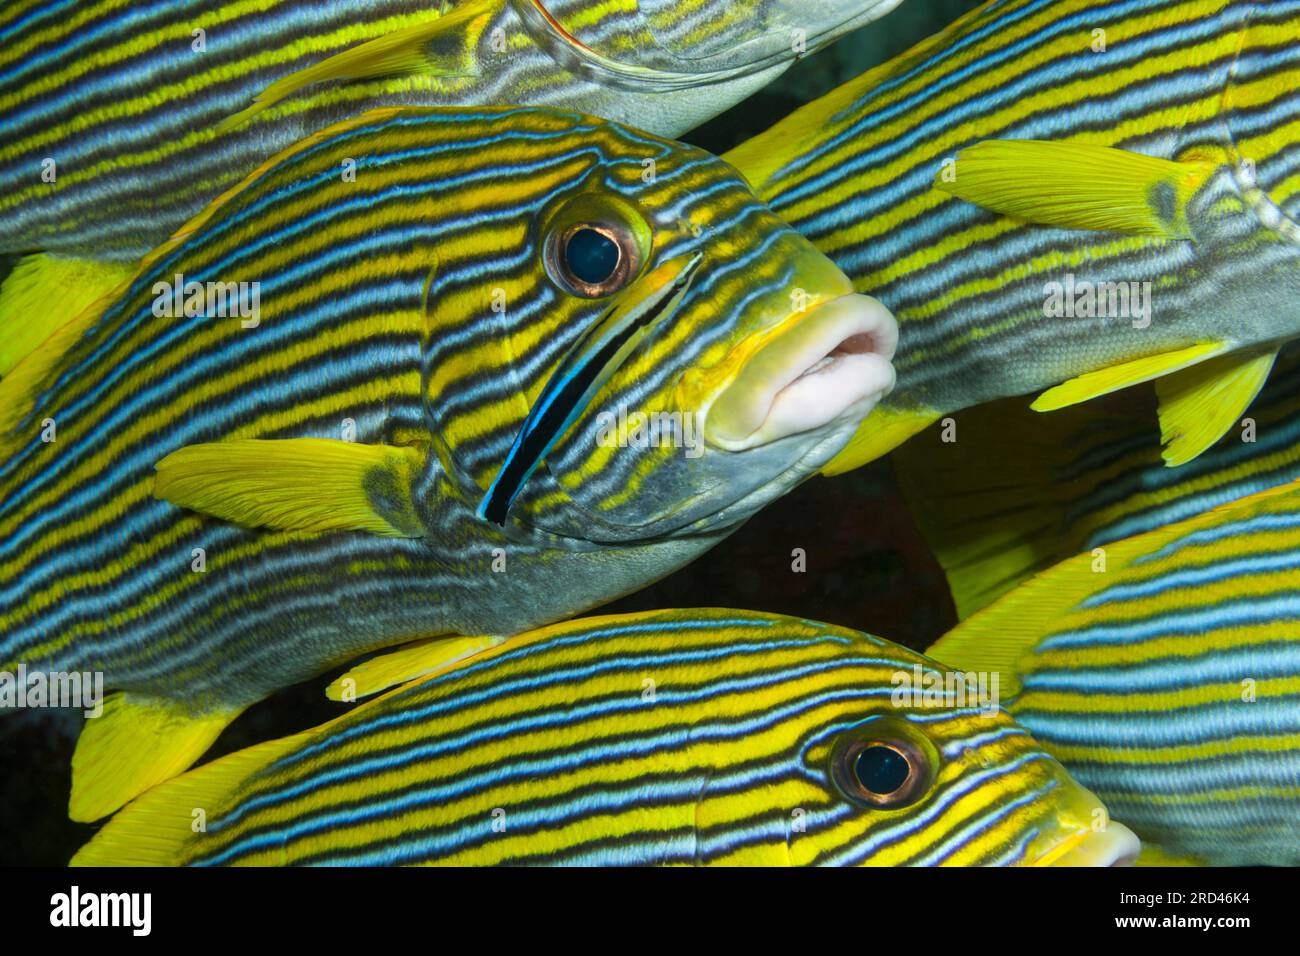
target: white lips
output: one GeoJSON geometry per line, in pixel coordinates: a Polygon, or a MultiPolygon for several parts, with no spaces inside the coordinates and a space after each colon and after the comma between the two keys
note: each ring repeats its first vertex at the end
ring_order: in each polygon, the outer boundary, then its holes
{"type": "Polygon", "coordinates": [[[1059,867],[1125,867],[1134,865],[1141,848],[1141,841],[1129,828],[1113,820],[1108,822],[1106,830],[1097,832],[1083,831],[1079,837],[1067,841],[1068,850],[1063,853],[1052,853],[1051,865],[1059,867]]]}
{"type": "Polygon", "coordinates": [[[861,419],[894,387],[895,373],[891,363],[898,341],[898,327],[891,313],[875,299],[852,293],[823,304],[751,358],[734,381],[713,404],[706,417],[705,436],[710,445],[737,452],[818,428],[851,413],[861,419]]]}

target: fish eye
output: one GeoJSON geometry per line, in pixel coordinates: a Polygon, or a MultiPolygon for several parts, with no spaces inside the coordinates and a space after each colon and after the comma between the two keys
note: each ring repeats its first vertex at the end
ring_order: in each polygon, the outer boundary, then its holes
{"type": "Polygon", "coordinates": [[[928,791],[935,777],[937,755],[920,734],[898,721],[881,719],[866,722],[844,733],[833,748],[830,763],[830,775],[835,786],[845,798],[858,805],[883,809],[898,809],[916,802],[928,791]]]}
{"type": "Polygon", "coordinates": [[[563,255],[565,268],[581,282],[594,286],[607,282],[614,273],[622,257],[618,243],[606,232],[596,227],[583,226],[571,232],[566,241],[563,255]]]}
{"type": "Polygon", "coordinates": [[[566,227],[550,244],[548,264],[553,275],[568,291],[583,298],[597,298],[611,295],[624,287],[639,268],[639,250],[633,236],[618,223],[580,222],[566,227]]]}

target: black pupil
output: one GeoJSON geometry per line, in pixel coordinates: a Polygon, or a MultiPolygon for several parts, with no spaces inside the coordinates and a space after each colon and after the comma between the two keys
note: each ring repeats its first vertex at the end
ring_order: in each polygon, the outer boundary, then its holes
{"type": "Polygon", "coordinates": [[[854,764],[854,772],[860,785],[868,792],[882,796],[892,794],[903,786],[909,774],[909,765],[907,759],[890,747],[879,745],[866,747],[857,757],[854,764]]]}
{"type": "Polygon", "coordinates": [[[619,247],[610,237],[594,229],[583,228],[574,232],[568,240],[565,251],[566,265],[571,274],[581,282],[591,285],[600,285],[612,276],[619,262],[619,247]]]}

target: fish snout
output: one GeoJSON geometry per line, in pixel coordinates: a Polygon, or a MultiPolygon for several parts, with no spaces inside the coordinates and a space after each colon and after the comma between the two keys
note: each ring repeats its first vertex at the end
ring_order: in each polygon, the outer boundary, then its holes
{"type": "Polygon", "coordinates": [[[1081,867],[1117,867],[1134,866],[1141,848],[1140,839],[1127,827],[1115,821],[1109,821],[1104,830],[1096,831],[1085,827],[1060,842],[1034,861],[1034,866],[1081,867]]]}
{"type": "Polygon", "coordinates": [[[898,326],[891,312],[875,298],[851,292],[820,303],[805,312],[796,312],[774,329],[739,364],[739,369],[706,410],[704,437],[709,445],[735,452],[768,444],[784,437],[810,432],[840,420],[861,421],[895,386],[895,372],[892,362],[898,343],[898,326]]]}

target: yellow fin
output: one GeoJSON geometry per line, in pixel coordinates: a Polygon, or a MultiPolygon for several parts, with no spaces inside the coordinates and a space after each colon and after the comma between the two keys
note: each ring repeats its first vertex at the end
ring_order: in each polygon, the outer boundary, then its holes
{"type": "Polygon", "coordinates": [[[185,846],[194,836],[195,808],[209,813],[223,805],[227,797],[251,776],[299,744],[306,733],[266,742],[228,755],[162,783],[143,793],[106,823],[93,838],[74,855],[71,866],[176,866],[183,863],[185,846]]]}
{"type": "Polygon", "coordinates": [[[384,535],[418,537],[425,533],[409,495],[410,482],[421,466],[422,456],[414,448],[365,444],[314,438],[277,440],[241,440],[186,446],[157,462],[154,495],[178,506],[249,527],[315,531],[355,530],[384,535]]]}
{"type": "Polygon", "coordinates": [[[1116,579],[1116,572],[1127,567],[1135,558],[1158,550],[1163,544],[1186,534],[1189,526],[1216,520],[1220,511],[1254,506],[1258,501],[1287,492],[1288,485],[1233,502],[1203,515],[1107,544],[1104,548],[1105,574],[1093,567],[1098,559],[1091,551],[1073,555],[1022,583],[941,637],[926,653],[946,665],[959,670],[999,671],[1001,687],[1008,698],[1020,691],[1020,661],[1037,645],[1067,611],[1116,579]]]}
{"type": "Polygon", "coordinates": [[[53,372],[81,338],[95,325],[124,282],[135,276],[136,268],[81,260],[63,260],[41,254],[23,259],[0,291],[0,460],[9,454],[19,438],[12,433],[22,419],[32,410],[38,394],[53,372]],[[85,287],[72,292],[55,291],[59,284],[83,282],[85,287]],[[79,312],[70,311],[81,302],[79,312]]]}
{"type": "Polygon", "coordinates": [[[1278,350],[1272,349],[1264,352],[1252,351],[1223,355],[1156,381],[1165,465],[1175,467],[1194,459],[1218,441],[1237,421],[1258,395],[1273,367],[1278,350]]]}
{"type": "Polygon", "coordinates": [[[356,700],[426,675],[503,643],[504,637],[459,637],[431,638],[410,644],[391,652],[379,655],[352,668],[329,685],[325,696],[334,701],[356,700]]]}
{"type": "MultiPolygon", "coordinates": [[[[1089,594],[1105,576],[1093,573],[1091,553],[1074,556],[1021,584],[981,611],[952,629],[927,650],[925,654],[956,670],[998,672],[1003,695],[1010,698],[1020,691],[1021,659],[1035,647],[1050,630],[1051,623],[1089,594]]],[[[1108,559],[1114,566],[1118,559],[1107,547],[1108,559]]]]}
{"type": "Polygon", "coordinates": [[[939,418],[939,413],[929,409],[896,409],[882,403],[864,419],[846,446],[820,470],[823,475],[834,476],[857,468],[886,454],[939,418]]]}
{"type": "Polygon", "coordinates": [[[1009,398],[953,412],[951,432],[937,424],[903,445],[891,456],[900,489],[929,547],[945,571],[959,621],[965,619],[1032,575],[1082,550],[1092,527],[1080,521],[1078,507],[1101,486],[1122,478],[1133,465],[1158,462],[1159,435],[1152,389],[1139,387],[1046,415],[1031,411],[1024,397],[1009,398]],[[1116,455],[1119,448],[1133,448],[1129,455],[1116,455]]]}
{"type": "Polygon", "coordinates": [[[1254,514],[1272,499],[1300,493],[1300,481],[1294,481],[1238,499],[1184,520],[1104,545],[1105,571],[1095,567],[1097,559],[1091,551],[1074,555],[1022,583],[967,620],[963,621],[927,649],[926,654],[954,669],[999,672],[1002,689],[1009,698],[1020,691],[1021,660],[1058,624],[1062,616],[1088,597],[1124,578],[1116,573],[1131,566],[1138,559],[1157,552],[1170,541],[1185,539],[1189,533],[1222,522],[1226,513],[1254,514]]]}
{"type": "Polygon", "coordinates": [[[955,166],[937,174],[935,187],[987,209],[1039,224],[1075,229],[1102,230],[1177,239],[1192,239],[1186,216],[1187,203],[1215,169],[1214,163],[1170,161],[1111,147],[1072,142],[1049,142],[1022,140],[989,140],[960,151],[955,166]]]}
{"type": "Polygon", "coordinates": [[[120,692],[108,695],[100,717],[88,718],[79,738],[72,761],[72,787],[68,814],[74,821],[89,822],[105,817],[139,794],[185,770],[204,753],[243,708],[197,715],[180,703],[159,698],[120,692]]]}
{"type": "Polygon", "coordinates": [[[63,258],[41,253],[22,258],[0,286],[0,376],[8,375],[25,357],[33,352],[48,338],[98,300],[114,290],[134,272],[134,266],[128,264],[63,258]]]}
{"type": "Polygon", "coordinates": [[[365,80],[422,73],[445,76],[474,76],[475,69],[468,55],[490,18],[501,5],[499,1],[473,0],[447,14],[363,43],[274,82],[258,95],[250,106],[221,122],[217,128],[217,134],[224,134],[244,124],[257,114],[306,87],[325,82],[365,80]],[[438,41],[454,44],[453,49],[444,49],[438,41]]]}
{"type": "Polygon", "coordinates": [[[1103,395],[1180,371],[1228,351],[1228,344],[1220,342],[1208,342],[1169,352],[1147,356],[1084,374],[1046,391],[1030,405],[1036,411],[1050,411],[1084,402],[1103,395]]]}

